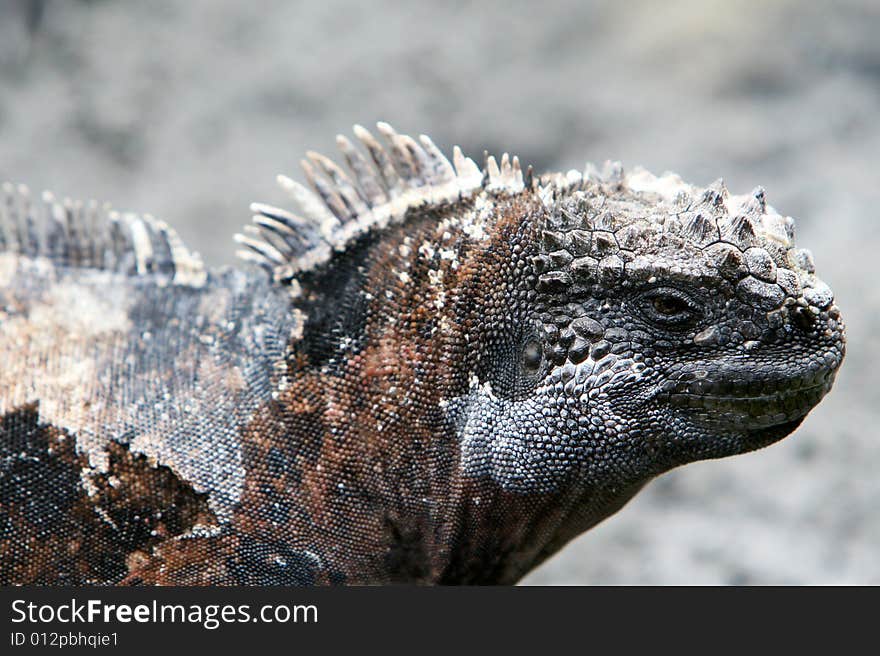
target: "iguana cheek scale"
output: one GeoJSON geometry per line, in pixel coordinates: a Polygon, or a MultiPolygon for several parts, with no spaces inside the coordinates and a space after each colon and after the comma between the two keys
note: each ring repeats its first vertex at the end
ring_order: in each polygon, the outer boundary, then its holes
{"type": "Polygon", "coordinates": [[[247,268],[208,270],[163,221],[52,198],[34,201],[26,189],[6,186],[0,233],[0,583],[141,584],[513,583],[575,536],[617,511],[651,478],[680,464],[758,449],[791,433],[829,390],[844,353],[844,327],[830,289],[816,277],[811,255],[794,244],[794,223],[767,204],[762,189],[735,196],[719,181],[705,188],[617,165],[537,176],[506,155],[478,166],[455,148],[451,163],[427,137],[411,138],[380,122],[379,138],[357,126],[355,143],[340,136],[341,165],[313,152],[303,161],[305,185],[279,176],[296,209],[253,204],[253,222],[237,237],[247,268]]]}

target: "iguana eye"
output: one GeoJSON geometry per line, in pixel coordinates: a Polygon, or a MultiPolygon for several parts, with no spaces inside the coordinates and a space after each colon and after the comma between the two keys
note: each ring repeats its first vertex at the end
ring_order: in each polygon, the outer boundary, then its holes
{"type": "Polygon", "coordinates": [[[646,316],[655,322],[672,326],[682,326],[692,323],[697,317],[699,313],[699,306],[685,295],[677,290],[660,288],[649,291],[642,298],[641,305],[646,316]]]}
{"type": "Polygon", "coordinates": [[[527,374],[532,375],[539,371],[543,362],[543,351],[541,343],[536,339],[531,339],[524,344],[521,356],[521,365],[523,369],[527,374]]]}
{"type": "Polygon", "coordinates": [[[655,296],[651,301],[654,310],[660,314],[667,316],[674,316],[689,311],[688,305],[680,299],[670,295],[655,296]]]}

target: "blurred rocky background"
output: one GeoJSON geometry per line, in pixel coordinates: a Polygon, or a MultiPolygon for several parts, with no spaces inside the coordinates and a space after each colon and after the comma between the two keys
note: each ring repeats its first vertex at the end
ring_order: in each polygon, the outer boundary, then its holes
{"type": "Polygon", "coordinates": [[[69,196],[106,199],[119,209],[148,211],[168,220],[212,265],[232,262],[232,233],[249,219],[249,201],[286,202],[272,181],[278,171],[296,174],[298,158],[307,148],[332,152],[334,135],[354,124],[386,120],[404,132],[428,132],[442,148],[458,142],[469,155],[508,150],[539,169],[582,167],[586,160],[618,159],[656,171],[672,170],[701,185],[722,176],[735,193],[763,184],[772,205],[798,219],[799,241],[813,250],[820,274],[835,290],[849,328],[849,353],[835,389],[793,437],[759,453],[684,467],[652,483],[615,517],[581,537],[525,580],[534,584],[880,583],[880,281],[880,4],[871,0],[818,3],[783,1],[488,2],[466,3],[219,1],[0,0],[0,177],[69,196]]]}

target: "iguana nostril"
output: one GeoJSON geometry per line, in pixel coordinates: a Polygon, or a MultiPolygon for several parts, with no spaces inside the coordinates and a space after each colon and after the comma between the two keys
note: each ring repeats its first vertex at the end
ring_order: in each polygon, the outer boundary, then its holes
{"type": "Polygon", "coordinates": [[[791,316],[794,323],[803,331],[808,331],[815,327],[815,317],[813,314],[808,308],[797,306],[791,310],[791,316]]]}

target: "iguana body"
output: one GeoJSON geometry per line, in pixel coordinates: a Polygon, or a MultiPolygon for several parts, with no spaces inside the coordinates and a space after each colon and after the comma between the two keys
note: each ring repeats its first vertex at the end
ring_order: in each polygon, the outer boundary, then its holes
{"type": "Polygon", "coordinates": [[[254,223],[239,239],[256,268],[207,272],[164,223],[46,200],[41,212],[29,207],[26,193],[7,193],[0,270],[0,583],[267,584],[421,582],[514,582],[572,538],[621,508],[649,479],[679,464],[757,449],[788,435],[830,388],[844,351],[843,327],[829,288],[815,277],[809,253],[794,247],[793,222],[765,204],[762,191],[732,197],[720,182],[705,190],[639,170],[524,176],[516,160],[487,158],[482,170],[456,150],[453,166],[425,136],[416,141],[379,124],[387,146],[357,127],[360,149],[340,137],[348,172],[313,152],[304,166],[311,191],[283,177],[300,214],[256,204],[254,223]]]}

